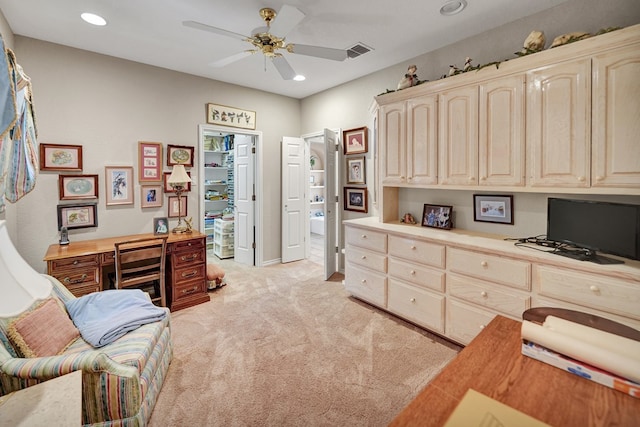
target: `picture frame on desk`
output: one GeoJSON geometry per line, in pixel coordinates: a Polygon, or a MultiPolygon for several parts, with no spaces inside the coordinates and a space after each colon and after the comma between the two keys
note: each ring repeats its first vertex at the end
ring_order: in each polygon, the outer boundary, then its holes
{"type": "Polygon", "coordinates": [[[95,199],[98,198],[98,174],[94,175],[59,175],[59,200],[65,200],[95,199]]]}
{"type": "Polygon", "coordinates": [[[97,227],[98,223],[97,210],[97,205],[94,203],[90,204],[71,204],[59,205],[57,206],[58,226],[58,232],[64,227],[68,229],[76,229],[92,227],[97,227]]]}
{"type": "Polygon", "coordinates": [[[134,200],[133,187],[134,189],[133,176],[133,167],[129,166],[105,166],[105,176],[106,206],[133,204],[134,200]]]}
{"type": "Polygon", "coordinates": [[[138,160],[139,182],[159,182],[162,178],[162,143],[139,141],[139,156],[138,160]]]}
{"type": "Polygon", "coordinates": [[[194,147],[190,146],[167,145],[167,160],[166,162],[167,166],[171,167],[174,165],[182,164],[186,167],[193,167],[194,163],[194,147]]]}
{"type": "Polygon", "coordinates": [[[83,147],[80,145],[74,145],[52,144],[41,143],[39,146],[40,168],[41,171],[50,171],[81,172],[83,168],[83,147]]]}
{"type": "Polygon", "coordinates": [[[428,204],[424,204],[422,220],[421,225],[427,227],[445,229],[451,229],[453,225],[452,222],[452,206],[428,204]]]}
{"type": "Polygon", "coordinates": [[[153,219],[153,229],[154,235],[165,235],[169,234],[168,218],[166,217],[158,217],[153,219]]]}

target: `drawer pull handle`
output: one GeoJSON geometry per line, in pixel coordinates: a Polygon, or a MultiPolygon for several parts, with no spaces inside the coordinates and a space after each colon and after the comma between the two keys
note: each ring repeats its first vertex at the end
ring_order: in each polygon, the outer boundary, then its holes
{"type": "Polygon", "coordinates": [[[362,279],[361,282],[363,284],[367,283],[366,282],[366,279],[362,279]]]}
{"type": "Polygon", "coordinates": [[[487,293],[486,291],[482,291],[480,294],[481,296],[486,298],[487,297],[487,293]]]}
{"type": "Polygon", "coordinates": [[[600,291],[599,287],[595,285],[591,285],[590,288],[590,290],[595,293],[601,292],[600,291]]]}
{"type": "Polygon", "coordinates": [[[414,245],[412,245],[411,248],[412,250],[416,250],[416,246],[414,245]]]}
{"type": "Polygon", "coordinates": [[[416,271],[415,270],[411,270],[410,273],[410,275],[414,276],[415,274],[416,276],[416,271]]]}
{"type": "Polygon", "coordinates": [[[65,277],[63,281],[66,283],[73,284],[81,283],[87,278],[87,274],[85,272],[80,278],[75,280],[71,280],[69,277],[65,277]]]}
{"type": "Polygon", "coordinates": [[[189,294],[194,292],[198,290],[198,286],[194,286],[194,287],[187,289],[182,290],[182,293],[185,294],[189,294]]]}
{"type": "Polygon", "coordinates": [[[79,264],[79,260],[75,259],[73,262],[73,265],[75,265],[79,264]]]}
{"type": "Polygon", "coordinates": [[[487,261],[483,261],[479,264],[483,267],[487,267],[488,266],[488,262],[487,261]]]}
{"type": "Polygon", "coordinates": [[[365,257],[367,256],[363,255],[362,254],[361,259],[365,260],[367,258],[365,257]]]}
{"type": "Polygon", "coordinates": [[[182,256],[181,259],[183,261],[192,261],[196,259],[197,259],[197,255],[194,254],[190,256],[182,256]]]}
{"type": "Polygon", "coordinates": [[[366,239],[367,237],[366,233],[365,235],[364,233],[361,237],[362,239],[366,239]]]}
{"type": "Polygon", "coordinates": [[[187,278],[195,276],[197,273],[197,271],[196,270],[192,270],[194,271],[188,273],[184,273],[180,276],[182,276],[182,278],[187,278]]]}
{"type": "Polygon", "coordinates": [[[410,302],[415,303],[416,299],[414,298],[410,298],[410,302]]]}
{"type": "Polygon", "coordinates": [[[483,324],[481,324],[479,328],[481,329],[481,330],[485,328],[485,325],[483,324]]]}

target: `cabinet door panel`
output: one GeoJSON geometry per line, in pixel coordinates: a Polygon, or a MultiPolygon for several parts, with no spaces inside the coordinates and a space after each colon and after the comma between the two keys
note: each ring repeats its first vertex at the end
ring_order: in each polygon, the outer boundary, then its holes
{"type": "Polygon", "coordinates": [[[524,93],[525,78],[523,74],[489,81],[480,85],[479,136],[479,185],[492,186],[504,185],[517,186],[523,186],[525,182],[525,116],[524,93]]]}
{"type": "Polygon", "coordinates": [[[380,131],[381,151],[381,182],[384,184],[400,184],[406,182],[406,172],[405,168],[406,156],[406,130],[404,102],[400,103],[385,105],[380,108],[379,126],[380,131]]]}
{"type": "Polygon", "coordinates": [[[427,96],[408,101],[407,110],[407,163],[406,167],[407,183],[414,185],[437,184],[437,125],[436,96],[427,96]]]}
{"type": "Polygon", "coordinates": [[[590,126],[591,104],[591,64],[589,58],[578,61],[558,64],[531,71],[527,74],[527,144],[530,150],[529,181],[530,186],[590,187],[590,126]]]}
{"type": "Polygon", "coordinates": [[[439,140],[439,180],[440,184],[459,185],[477,185],[478,167],[478,86],[474,85],[453,89],[439,94],[438,126],[439,140]]]}
{"type": "Polygon", "coordinates": [[[636,44],[593,57],[593,134],[592,138],[593,160],[593,168],[592,187],[625,187],[640,188],[640,144],[638,140],[640,133],[640,45],[636,44]]]}

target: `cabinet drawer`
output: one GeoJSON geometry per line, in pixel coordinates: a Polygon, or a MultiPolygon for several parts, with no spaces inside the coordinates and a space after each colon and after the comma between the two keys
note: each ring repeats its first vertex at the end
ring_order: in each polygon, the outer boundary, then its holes
{"type": "Polygon", "coordinates": [[[203,281],[205,277],[206,264],[201,264],[184,267],[185,268],[176,269],[173,276],[174,280],[174,286],[177,286],[186,281],[189,281],[197,279],[203,281]]]}
{"type": "Polygon", "coordinates": [[[53,276],[69,289],[75,286],[96,285],[100,285],[100,270],[97,266],[93,268],[77,268],[64,271],[54,272],[53,276]]]}
{"type": "Polygon", "coordinates": [[[347,246],[345,253],[345,257],[346,261],[359,265],[363,267],[385,273],[387,272],[387,257],[382,254],[369,251],[352,246],[347,246]]]}
{"type": "Polygon", "coordinates": [[[390,278],[388,289],[388,310],[403,318],[434,331],[440,333],[444,333],[444,321],[445,299],[444,295],[440,295],[426,290],[422,288],[401,282],[390,278]]]}
{"type": "Polygon", "coordinates": [[[387,252],[387,235],[381,232],[358,228],[350,227],[346,227],[346,243],[349,245],[353,245],[378,252],[385,253],[387,252]]]}
{"type": "Polygon", "coordinates": [[[493,282],[525,290],[530,290],[531,276],[531,264],[528,262],[476,252],[454,248],[448,248],[447,257],[447,266],[450,271],[463,274],[493,282]]]}
{"type": "Polygon", "coordinates": [[[174,303],[183,299],[191,297],[191,296],[201,294],[205,292],[204,285],[204,281],[200,280],[193,280],[180,283],[175,283],[173,290],[174,294],[172,297],[172,302],[174,303]]]}
{"type": "Polygon", "coordinates": [[[110,264],[114,264],[115,262],[115,252],[107,252],[101,254],[102,264],[105,265],[110,264]]]}
{"type": "Polygon", "coordinates": [[[347,263],[345,269],[345,287],[348,292],[355,296],[382,308],[386,308],[386,296],[387,278],[382,274],[356,267],[351,263],[347,263]]]}
{"type": "Polygon", "coordinates": [[[169,245],[171,248],[171,252],[176,253],[184,250],[193,249],[204,248],[205,244],[204,243],[204,239],[200,238],[199,239],[195,239],[177,242],[173,243],[169,245]]]}
{"type": "Polygon", "coordinates": [[[68,288],[71,293],[76,297],[80,297],[94,292],[99,292],[102,290],[99,284],[91,284],[93,285],[80,286],[76,285],[70,286],[68,288]]]}
{"type": "Polygon", "coordinates": [[[608,312],[635,319],[640,320],[640,285],[636,282],[627,281],[577,271],[542,265],[535,265],[533,271],[533,280],[536,291],[542,295],[608,312]]]}
{"type": "Polygon", "coordinates": [[[390,257],[388,261],[388,269],[389,275],[421,287],[435,290],[441,292],[445,292],[445,272],[436,270],[421,265],[404,262],[390,257]]]}
{"type": "Polygon", "coordinates": [[[195,264],[201,264],[205,263],[206,257],[205,250],[203,246],[199,246],[191,249],[178,252],[174,252],[172,255],[173,264],[175,268],[179,268],[185,266],[195,264]]]}
{"type": "Polygon", "coordinates": [[[402,237],[389,235],[389,254],[400,258],[425,264],[441,268],[445,268],[445,246],[406,237],[402,237]]]}
{"type": "Polygon", "coordinates": [[[486,308],[499,311],[502,313],[517,319],[521,319],[522,313],[530,307],[532,298],[528,295],[522,295],[506,292],[496,288],[498,286],[450,273],[447,277],[447,287],[450,295],[486,308]]]}
{"type": "Polygon", "coordinates": [[[99,264],[99,254],[89,255],[81,256],[70,258],[59,259],[50,261],[50,270],[49,274],[53,275],[57,270],[78,269],[76,268],[98,266],[99,264]]]}
{"type": "Polygon", "coordinates": [[[485,310],[448,298],[446,312],[446,333],[447,337],[465,345],[472,341],[495,316],[495,314],[485,310]]]}

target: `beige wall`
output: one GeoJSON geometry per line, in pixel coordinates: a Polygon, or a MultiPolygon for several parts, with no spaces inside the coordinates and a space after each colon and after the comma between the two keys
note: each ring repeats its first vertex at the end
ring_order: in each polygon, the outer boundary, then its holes
{"type": "MultiPolygon", "coordinates": [[[[266,262],[280,258],[280,193],[279,174],[274,174],[273,165],[280,165],[280,141],[282,135],[299,135],[299,100],[250,89],[23,37],[16,36],[16,52],[19,62],[32,80],[33,85],[39,143],[83,144],[84,174],[99,174],[100,196],[98,203],[98,227],[69,231],[72,241],[152,231],[152,218],[167,215],[166,197],[162,208],[140,209],[140,184],[134,187],[135,205],[105,207],[104,165],[133,165],[137,175],[138,141],[151,141],[169,144],[198,146],[198,124],[205,123],[205,103],[213,102],[256,111],[257,129],[263,133],[263,165],[270,168],[269,181],[264,183],[263,224],[263,257],[266,262]]],[[[49,244],[57,243],[58,172],[40,172],[35,190],[17,204],[19,250],[29,263],[40,271],[45,271],[42,258],[49,244]]],[[[197,186],[189,199],[188,216],[198,217],[197,186]]],[[[197,178],[198,168],[192,168],[192,176],[197,178]]]]}
{"type": "MultiPolygon", "coordinates": [[[[417,64],[417,74],[421,80],[436,80],[448,71],[450,63],[462,67],[467,56],[472,57],[474,65],[517,58],[514,52],[519,51],[525,38],[533,29],[544,31],[548,46],[555,36],[574,31],[582,31],[594,33],[603,28],[616,26],[624,27],[640,23],[640,6],[638,0],[615,0],[604,2],[600,0],[570,0],[554,8],[508,24],[377,72],[302,100],[302,133],[315,131],[324,127],[344,129],[372,124],[372,116],[369,109],[375,96],[394,89],[410,64],[417,64]]],[[[546,194],[515,194],[515,224],[511,226],[473,222],[473,191],[432,190],[401,190],[400,212],[409,212],[420,218],[424,203],[439,203],[453,206],[457,218],[455,226],[460,228],[516,236],[527,236],[546,233],[546,194]]],[[[371,149],[367,156],[367,176],[370,195],[373,189],[373,163],[371,149]]],[[[600,199],[640,203],[639,197],[597,197],[600,199]]],[[[342,219],[357,218],[365,214],[345,212],[342,219]]],[[[371,204],[369,215],[376,214],[376,207],[371,204]]]]}

